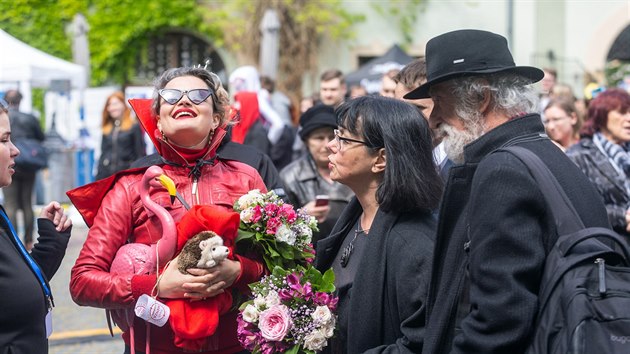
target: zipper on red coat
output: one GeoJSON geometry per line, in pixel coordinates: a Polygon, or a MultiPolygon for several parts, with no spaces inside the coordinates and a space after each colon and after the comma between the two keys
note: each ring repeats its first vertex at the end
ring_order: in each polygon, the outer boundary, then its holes
{"type": "Polygon", "coordinates": [[[195,205],[199,205],[198,186],[198,178],[194,176],[193,175],[192,192],[193,204],[195,205]]]}

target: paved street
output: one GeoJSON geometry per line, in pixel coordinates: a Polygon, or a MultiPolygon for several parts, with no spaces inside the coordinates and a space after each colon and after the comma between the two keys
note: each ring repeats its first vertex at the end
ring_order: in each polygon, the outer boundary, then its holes
{"type": "Polygon", "coordinates": [[[113,339],[108,332],[105,310],[78,306],[72,300],[68,290],[71,269],[86,237],[88,228],[80,220],[73,217],[74,226],[69,246],[62,265],[51,282],[56,305],[53,311],[53,327],[54,331],[49,341],[51,354],[122,354],[124,350],[123,342],[120,336],[120,330],[113,339]]]}

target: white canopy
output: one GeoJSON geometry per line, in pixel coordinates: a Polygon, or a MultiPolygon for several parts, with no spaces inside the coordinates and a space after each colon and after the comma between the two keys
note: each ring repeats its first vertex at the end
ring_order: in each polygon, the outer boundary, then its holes
{"type": "Polygon", "coordinates": [[[86,74],[83,66],[69,62],[53,56],[26,44],[13,37],[0,29],[0,70],[0,83],[18,83],[18,88],[24,96],[22,104],[22,108],[31,107],[31,96],[30,91],[31,87],[40,87],[45,88],[49,86],[52,80],[70,80],[72,88],[83,89],[86,87],[86,74]]]}

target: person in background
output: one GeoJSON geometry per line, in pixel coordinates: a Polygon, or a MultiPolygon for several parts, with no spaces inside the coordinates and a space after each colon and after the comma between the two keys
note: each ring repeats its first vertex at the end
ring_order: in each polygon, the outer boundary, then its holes
{"type": "Polygon", "coordinates": [[[306,96],[303,97],[300,101],[300,115],[307,111],[310,108],[317,104],[322,103],[319,99],[319,93],[313,93],[313,94],[306,96]]]}
{"type": "Polygon", "coordinates": [[[331,69],[322,73],[320,80],[320,87],[319,94],[321,103],[331,106],[335,108],[344,102],[347,91],[347,88],[343,74],[339,69],[331,69]]]}
{"type": "Polygon", "coordinates": [[[341,215],[330,236],[317,242],[316,268],[322,271],[333,267],[336,290],[339,297],[338,312],[338,332],[324,352],[333,353],[420,353],[424,343],[425,303],[429,283],[436,223],[432,213],[439,203],[442,184],[432,157],[431,133],[427,122],[415,108],[401,101],[375,96],[365,96],[348,101],[337,110],[339,128],[335,132],[335,140],[328,142],[330,175],[333,180],[348,186],[356,195],[341,215]]]}
{"type": "MultiPolygon", "coordinates": [[[[2,304],[0,314],[0,352],[17,354],[48,353],[48,332],[53,329],[46,324],[46,316],[52,316],[52,294],[48,282],[54,275],[60,266],[71,235],[72,223],[58,202],[52,202],[42,208],[37,222],[39,238],[30,255],[15,232],[14,224],[8,218],[4,208],[0,205],[0,299],[2,304]]],[[[15,173],[15,159],[20,153],[11,140],[12,132],[6,103],[0,98],[0,188],[5,188],[12,184],[15,173]]]]}
{"type": "Polygon", "coordinates": [[[127,106],[123,92],[117,91],[108,96],[102,114],[102,128],[101,153],[98,164],[97,172],[95,179],[102,179],[108,177],[117,172],[129,168],[134,161],[146,155],[143,132],[140,126],[133,116],[129,107],[127,106]]]}
{"type": "Polygon", "coordinates": [[[381,84],[379,94],[384,97],[395,98],[395,93],[394,93],[396,86],[396,82],[393,78],[399,73],[400,69],[392,69],[383,74],[381,80],[381,84]]]}
{"type": "MultiPolygon", "coordinates": [[[[18,211],[22,211],[24,230],[24,234],[22,238],[26,249],[30,251],[33,247],[34,242],[33,240],[34,224],[35,220],[32,201],[37,171],[31,170],[17,165],[15,168],[14,182],[8,185],[3,188],[4,198],[4,202],[10,219],[13,225],[18,225],[18,211]]],[[[42,142],[45,140],[45,136],[40,126],[39,120],[32,115],[19,111],[19,106],[22,99],[21,93],[16,90],[8,90],[5,94],[4,98],[8,105],[8,113],[13,131],[11,136],[14,141],[18,141],[22,139],[33,139],[42,142]]]]}
{"type": "Polygon", "coordinates": [[[608,218],[614,230],[627,237],[630,243],[630,95],[622,89],[609,89],[599,94],[590,102],[588,109],[588,119],[584,124],[581,130],[582,139],[576,144],[567,150],[567,154],[590,180],[601,195],[605,204],[608,218]]]}
{"type": "Polygon", "coordinates": [[[581,122],[572,99],[562,98],[552,98],[545,109],[543,121],[547,133],[552,141],[556,142],[559,147],[564,151],[574,144],[578,142],[579,138],[579,131],[581,127],[581,122]]]}
{"type": "Polygon", "coordinates": [[[553,88],[557,83],[557,76],[558,78],[557,70],[553,68],[543,68],[544,76],[540,82],[540,86],[539,101],[540,112],[542,112],[549,102],[550,98],[553,88]]]}
{"type": "Polygon", "coordinates": [[[293,105],[289,97],[288,97],[283,93],[277,90],[275,81],[271,78],[267,76],[261,76],[260,79],[261,83],[261,87],[266,90],[269,94],[269,100],[274,111],[276,111],[286,125],[290,126],[294,126],[293,111],[293,105]]]}
{"type": "MultiPolygon", "coordinates": [[[[156,274],[110,274],[111,263],[120,247],[130,242],[150,245],[161,239],[163,234],[160,220],[143,206],[140,196],[144,168],[127,171],[68,192],[69,197],[91,227],[71,273],[70,292],[74,301],[79,305],[113,309],[127,309],[133,312],[133,306],[141,295],[158,293],[161,299],[187,299],[195,301],[232,291],[245,295],[249,284],[259,280],[265,271],[262,261],[255,255],[243,255],[236,252],[234,259],[227,259],[211,269],[189,269],[185,275],[178,271],[178,259],[174,258],[164,270],[158,281],[156,274]]],[[[244,163],[223,159],[215,153],[226,132],[222,127],[227,123],[229,99],[217,76],[201,67],[183,67],[166,70],[155,82],[154,100],[131,101],[132,105],[141,123],[151,138],[162,159],[160,165],[176,185],[181,197],[189,205],[212,205],[231,212],[236,199],[254,189],[267,190],[258,172],[244,163]]],[[[213,335],[197,342],[197,353],[234,353],[243,351],[236,336],[238,310],[221,314],[218,327],[213,335]]],[[[144,321],[135,319],[135,347],[137,354],[143,351],[148,340],[156,353],[185,353],[184,349],[175,345],[172,326],[152,327],[148,339],[144,321]]],[[[151,197],[168,205],[166,209],[177,223],[187,213],[181,202],[170,203],[167,191],[160,189],[151,192],[151,197]]],[[[131,352],[129,330],[123,333],[127,353],[131,352]]]]}
{"type": "Polygon", "coordinates": [[[349,92],[350,91],[349,95],[351,99],[368,95],[368,93],[364,86],[360,85],[361,84],[351,85],[349,92]]]}
{"type": "Polygon", "coordinates": [[[431,98],[408,99],[404,98],[405,95],[417,87],[425,83],[427,79],[426,66],[425,58],[419,58],[414,60],[402,68],[393,78],[396,85],[394,91],[394,98],[407,102],[417,107],[421,112],[423,117],[427,119],[432,130],[432,143],[434,148],[433,152],[436,164],[439,168],[440,176],[446,181],[450,167],[452,166],[452,162],[447,157],[442,140],[443,136],[438,135],[432,123],[430,117],[433,107],[433,102],[431,98]]]}
{"type": "Polygon", "coordinates": [[[285,123],[280,116],[273,108],[268,91],[262,87],[257,69],[252,66],[243,66],[234,70],[229,78],[231,93],[234,98],[234,108],[242,113],[243,123],[247,123],[244,127],[240,122],[233,127],[232,136],[234,141],[247,144],[253,141],[252,145],[265,149],[263,139],[268,138],[268,151],[260,150],[269,155],[278,171],[292,160],[292,148],[295,137],[294,127],[291,122],[285,123]],[[248,123],[244,120],[246,114],[250,116],[248,123]],[[236,137],[244,137],[243,141],[236,137]],[[254,136],[251,140],[249,134],[254,136]],[[254,106],[257,100],[257,108],[254,106]]]}
{"type": "Polygon", "coordinates": [[[449,32],[430,39],[426,44],[427,82],[406,95],[407,99],[432,98],[434,103],[430,121],[443,136],[447,155],[455,164],[450,170],[440,207],[431,279],[427,301],[427,316],[423,354],[461,353],[525,353],[532,340],[538,308],[542,272],[548,252],[558,237],[554,217],[534,177],[520,159],[508,151],[495,151],[502,147],[514,145],[530,150],[543,161],[558,181],[586,227],[610,227],[601,198],[583,173],[544,135],[544,127],[538,111],[538,96],[532,84],[542,79],[543,71],[533,67],[515,65],[505,37],[491,32],[467,29],[449,32]]]}
{"type": "Polygon", "coordinates": [[[330,175],[327,144],[334,139],[334,130],[337,126],[335,113],[332,107],[321,104],[306,111],[300,118],[300,126],[298,133],[306,147],[307,153],[284,168],[280,173],[289,201],[297,208],[302,207],[311,215],[317,217],[319,231],[313,234],[313,245],[321,238],[328,236],[339,216],[354,194],[348,187],[332,180],[330,175]],[[325,196],[322,200],[317,200],[316,196],[325,196]]]}

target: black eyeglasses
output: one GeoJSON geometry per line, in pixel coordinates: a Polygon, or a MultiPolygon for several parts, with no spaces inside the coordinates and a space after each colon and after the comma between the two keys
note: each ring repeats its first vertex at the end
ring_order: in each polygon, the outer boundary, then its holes
{"type": "Polygon", "coordinates": [[[161,97],[169,104],[173,105],[180,101],[184,94],[185,94],[192,103],[198,105],[205,101],[209,97],[214,93],[211,89],[196,89],[184,91],[177,89],[162,89],[158,91],[158,92],[161,97]]]}
{"type": "Polygon", "coordinates": [[[8,104],[4,99],[0,98],[0,111],[2,111],[8,113],[8,104]]]}
{"type": "Polygon", "coordinates": [[[341,141],[348,142],[352,142],[362,144],[368,146],[369,146],[367,142],[359,140],[348,138],[342,137],[340,136],[340,132],[338,129],[334,129],[334,133],[336,144],[337,142],[337,147],[338,151],[342,151],[342,146],[341,141]]]}

